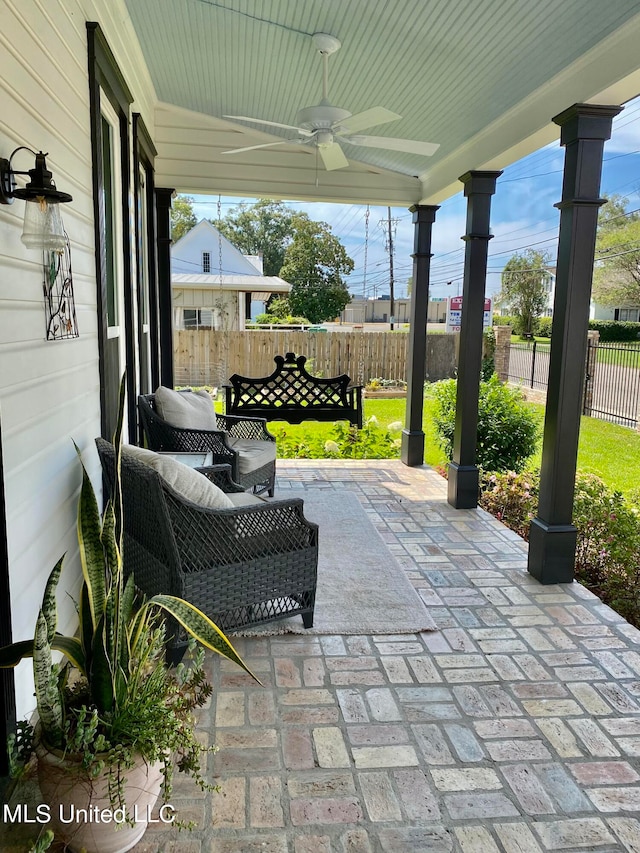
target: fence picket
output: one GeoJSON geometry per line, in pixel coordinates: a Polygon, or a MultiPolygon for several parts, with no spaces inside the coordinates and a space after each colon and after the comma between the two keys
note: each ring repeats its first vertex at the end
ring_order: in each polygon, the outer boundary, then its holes
{"type": "MultiPolygon", "coordinates": [[[[305,355],[312,363],[310,372],[332,377],[346,372],[356,383],[361,376],[362,385],[375,377],[406,381],[408,333],[398,332],[369,332],[358,330],[346,332],[311,332],[295,330],[279,331],[215,331],[196,329],[174,331],[174,381],[176,385],[212,385],[220,387],[235,373],[257,377],[269,375],[274,369],[274,356],[288,352],[305,355]]],[[[427,366],[429,378],[434,380],[453,376],[455,372],[455,358],[454,335],[437,334],[432,336],[427,366]]]]}

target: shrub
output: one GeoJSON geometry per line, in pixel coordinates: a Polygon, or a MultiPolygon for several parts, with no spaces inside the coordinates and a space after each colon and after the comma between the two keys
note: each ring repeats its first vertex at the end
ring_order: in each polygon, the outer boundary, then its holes
{"type": "MultiPolygon", "coordinates": [[[[595,475],[578,473],[575,488],[573,523],[577,530],[575,573],[577,579],[630,622],[640,628],[640,512],[635,494],[627,501],[620,492],[610,489],[595,475]]],[[[480,505],[525,539],[529,539],[529,525],[537,510],[539,479],[538,473],[523,473],[507,472],[482,475],[480,505]]]]}
{"type": "Polygon", "coordinates": [[[290,313],[290,308],[288,299],[286,297],[278,296],[276,297],[272,297],[269,302],[267,310],[269,314],[280,319],[286,318],[290,313]]]}
{"type": "Polygon", "coordinates": [[[541,337],[551,338],[552,324],[552,317],[541,317],[537,319],[536,334],[541,337]]]}
{"type": "Polygon", "coordinates": [[[493,326],[509,326],[514,327],[516,323],[516,318],[514,316],[510,316],[504,315],[505,316],[493,315],[493,326]]]}
{"type": "Polygon", "coordinates": [[[278,458],[309,458],[314,459],[329,458],[380,459],[397,458],[399,454],[401,439],[392,437],[390,433],[394,427],[402,428],[402,424],[394,423],[387,429],[380,427],[375,416],[368,418],[361,430],[345,421],[336,421],[327,439],[326,433],[320,435],[312,430],[296,430],[294,435],[289,435],[284,429],[277,437],[278,458]]]}
{"type": "Polygon", "coordinates": [[[483,352],[481,366],[481,379],[487,382],[495,372],[495,357],[496,343],[495,334],[492,327],[484,330],[483,335],[483,352]]]}
{"type": "Polygon", "coordinates": [[[603,342],[637,342],[640,338],[640,323],[636,322],[610,321],[592,320],[589,323],[589,329],[600,331],[600,340],[603,342]]]}
{"type": "MultiPolygon", "coordinates": [[[[480,383],[478,415],[477,446],[477,464],[485,471],[521,470],[526,460],[535,451],[539,436],[538,424],[535,413],[524,404],[521,391],[502,384],[495,375],[488,380],[480,383]]],[[[433,418],[439,443],[449,458],[452,456],[455,422],[457,380],[450,379],[434,384],[435,406],[433,418]]]]}
{"type": "Polygon", "coordinates": [[[505,473],[484,473],[481,480],[481,490],[479,505],[489,512],[525,539],[528,539],[530,521],[534,518],[537,508],[538,499],[539,477],[536,473],[530,472],[518,474],[513,471],[509,471],[505,473]]]}
{"type": "Polygon", "coordinates": [[[578,531],[576,554],[576,578],[583,583],[620,614],[636,625],[640,625],[640,518],[637,508],[618,491],[609,489],[602,480],[593,475],[579,474],[576,480],[573,521],[578,531]]]}
{"type": "Polygon", "coordinates": [[[259,325],[308,325],[309,321],[304,317],[297,317],[289,315],[283,317],[270,313],[258,314],[254,322],[259,325]]]}

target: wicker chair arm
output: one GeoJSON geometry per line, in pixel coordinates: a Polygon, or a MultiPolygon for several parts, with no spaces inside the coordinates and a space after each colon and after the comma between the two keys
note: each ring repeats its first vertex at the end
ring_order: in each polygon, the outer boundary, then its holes
{"type": "Polygon", "coordinates": [[[266,419],[257,417],[253,417],[217,414],[217,423],[233,437],[247,439],[271,441],[276,441],[275,436],[270,433],[266,427],[266,419]]]}
{"type": "Polygon", "coordinates": [[[257,559],[266,558],[310,548],[317,548],[318,526],[304,518],[302,499],[294,499],[223,510],[207,509],[190,504],[177,496],[171,489],[167,488],[165,493],[176,539],[181,542],[182,562],[182,571],[187,572],[207,570],[217,565],[249,564],[257,559]]]}
{"type": "Polygon", "coordinates": [[[237,455],[229,445],[227,439],[227,434],[223,429],[217,430],[205,430],[177,427],[163,422],[163,432],[170,437],[171,451],[176,452],[203,452],[208,451],[212,453],[214,458],[214,464],[225,464],[237,455]]]}
{"type": "Polygon", "coordinates": [[[244,487],[232,480],[232,470],[230,464],[218,464],[209,466],[196,468],[197,471],[205,476],[223,491],[227,493],[244,492],[244,487]]]}

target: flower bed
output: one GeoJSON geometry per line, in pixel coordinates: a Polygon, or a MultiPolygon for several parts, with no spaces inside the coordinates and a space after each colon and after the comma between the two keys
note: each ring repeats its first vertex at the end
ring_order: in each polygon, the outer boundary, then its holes
{"type": "MultiPolygon", "coordinates": [[[[638,494],[627,500],[620,492],[608,488],[602,480],[594,475],[577,473],[575,492],[573,522],[578,532],[576,552],[575,575],[577,579],[636,627],[640,627],[640,500],[638,494]]],[[[539,474],[530,472],[519,474],[511,471],[504,473],[490,473],[483,476],[479,504],[526,540],[528,540],[530,523],[537,513],[539,474]]]]}

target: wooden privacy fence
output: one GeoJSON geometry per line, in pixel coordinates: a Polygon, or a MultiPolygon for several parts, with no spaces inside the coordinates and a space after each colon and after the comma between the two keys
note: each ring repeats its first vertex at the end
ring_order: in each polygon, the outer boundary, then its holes
{"type": "MultiPolygon", "coordinates": [[[[222,386],[234,372],[255,378],[271,374],[275,368],[274,357],[289,352],[307,356],[309,372],[326,377],[347,373],[355,384],[365,384],[374,377],[406,381],[408,333],[355,331],[349,332],[267,331],[219,331],[201,329],[174,331],[174,384],[179,385],[207,385],[222,386]]],[[[453,376],[456,368],[456,335],[450,334],[429,335],[426,361],[427,377],[434,381],[453,376]]]]}

